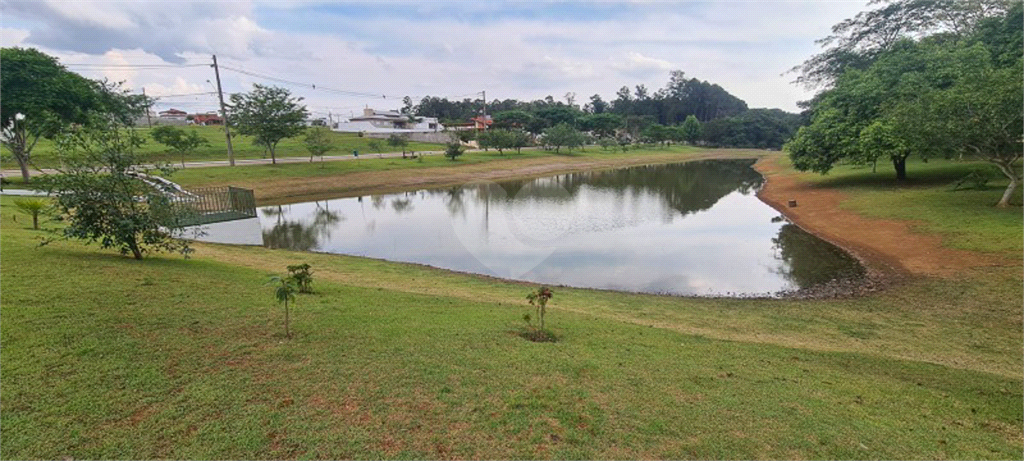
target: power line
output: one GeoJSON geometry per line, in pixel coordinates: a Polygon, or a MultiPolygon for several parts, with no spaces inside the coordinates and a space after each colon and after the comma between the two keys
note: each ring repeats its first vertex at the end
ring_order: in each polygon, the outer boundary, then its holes
{"type": "MultiPolygon", "coordinates": [[[[343,90],[310,83],[299,82],[258,73],[242,69],[222,65],[221,68],[250,76],[287,84],[309,88],[316,90],[320,90],[347,96],[377,98],[388,100],[388,95],[384,94],[343,90]]],[[[392,96],[390,98],[398,100],[403,99],[400,97],[392,96]]]]}
{"type": "Polygon", "coordinates": [[[166,64],[100,64],[77,63],[73,64],[63,64],[67,67],[76,67],[102,70],[103,69],[145,69],[168,68],[178,68],[201,67],[209,66],[206,64],[184,64],[180,65],[166,64]]]}
{"type": "Polygon", "coordinates": [[[214,95],[218,93],[214,92],[201,92],[199,93],[177,94],[154,96],[155,99],[167,98],[178,97],[185,97],[205,95],[214,95]]]}

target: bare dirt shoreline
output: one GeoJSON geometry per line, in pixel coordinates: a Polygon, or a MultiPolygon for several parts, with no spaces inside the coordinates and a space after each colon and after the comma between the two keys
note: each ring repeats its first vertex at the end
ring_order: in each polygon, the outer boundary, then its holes
{"type": "Polygon", "coordinates": [[[782,213],[796,225],[846,250],[864,263],[873,278],[890,281],[912,276],[952,277],[967,267],[1004,266],[1006,262],[1003,257],[949,248],[942,245],[942,237],[913,231],[911,221],[868,218],[840,207],[845,195],[840,190],[816,186],[799,179],[796,173],[781,163],[782,155],[766,155],[760,157],[755,167],[767,180],[757,195],[760,199],[782,213]],[[789,200],[796,200],[797,207],[788,207],[789,200]]]}

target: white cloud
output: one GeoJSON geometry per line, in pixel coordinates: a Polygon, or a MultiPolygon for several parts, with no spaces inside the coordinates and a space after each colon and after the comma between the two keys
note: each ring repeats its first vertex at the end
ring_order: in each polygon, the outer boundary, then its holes
{"type": "MultiPolygon", "coordinates": [[[[272,2],[3,2],[6,28],[0,29],[3,46],[35,46],[67,63],[205,63],[216,53],[223,65],[331,88],[388,95],[388,99],[355,97],[291,86],[309,105],[335,111],[356,111],[364,105],[396,108],[401,96],[462,96],[486,89],[489,98],[530,100],[576,92],[582,100],[595,93],[611,100],[619,87],[643,84],[652,90],[665,86],[670,70],[681,69],[689,76],[719,84],[754,107],[777,107],[796,111],[796,102],[811,96],[779,75],[817,51],[813,41],[827,34],[831,25],[856,13],[864,2],[752,2],[593,4],[544,3],[530,6],[542,11],[546,8],[578,8],[583,14],[532,14],[530,8],[513,3],[477,4],[338,4],[307,1],[300,4],[272,2]],[[390,9],[387,14],[356,14],[343,8],[390,9]],[[628,8],[622,14],[603,11],[617,7],[628,8]]],[[[178,93],[206,92],[214,75],[207,66],[153,70],[80,70],[88,76],[125,80],[134,88],[178,93]]],[[[248,90],[252,83],[275,83],[224,69],[221,76],[227,93],[248,90]]],[[[207,98],[197,98],[192,104],[206,104],[207,98]]]]}

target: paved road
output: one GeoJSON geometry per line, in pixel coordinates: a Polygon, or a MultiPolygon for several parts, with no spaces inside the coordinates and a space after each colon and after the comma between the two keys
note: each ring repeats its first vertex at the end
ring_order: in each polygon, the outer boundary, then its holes
{"type": "MultiPolygon", "coordinates": [[[[393,158],[403,156],[399,153],[368,154],[362,153],[357,158],[350,154],[346,155],[332,155],[323,157],[323,161],[345,161],[384,158],[393,158]]],[[[229,162],[224,160],[217,161],[185,162],[185,168],[198,168],[228,166],[229,162]]],[[[264,159],[235,159],[236,166],[272,164],[271,158],[264,159]]],[[[277,163],[300,163],[309,162],[309,157],[282,157],[277,159],[277,163]]],[[[4,178],[12,177],[20,178],[21,174],[20,169],[2,169],[0,173],[4,178]]],[[[40,170],[30,169],[30,175],[48,174],[57,173],[54,169],[44,168],[40,170]]],[[[443,154],[443,151],[416,151],[415,155],[436,155],[443,154]]],[[[316,156],[314,162],[319,162],[320,158],[316,156]]],[[[173,165],[180,168],[180,162],[173,165]]]]}

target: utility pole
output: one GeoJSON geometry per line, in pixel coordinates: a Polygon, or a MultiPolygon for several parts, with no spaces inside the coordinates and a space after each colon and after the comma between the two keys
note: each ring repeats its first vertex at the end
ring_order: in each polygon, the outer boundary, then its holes
{"type": "Polygon", "coordinates": [[[487,111],[486,100],[486,91],[482,91],[483,109],[483,115],[486,120],[487,111]]]}
{"type": "MultiPolygon", "coordinates": [[[[151,105],[149,104],[149,100],[148,98],[144,100],[147,102],[146,112],[147,120],[147,124],[149,128],[152,128],[151,117],[151,105]]],[[[145,94],[145,89],[146,88],[142,87],[142,94],[145,98],[146,92],[145,94]]]]}
{"type": "Polygon", "coordinates": [[[216,56],[212,54],[213,63],[212,67],[214,68],[221,111],[223,120],[230,166],[235,166],[230,130],[229,129],[228,115],[225,106],[217,62],[216,56]]]}

